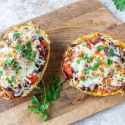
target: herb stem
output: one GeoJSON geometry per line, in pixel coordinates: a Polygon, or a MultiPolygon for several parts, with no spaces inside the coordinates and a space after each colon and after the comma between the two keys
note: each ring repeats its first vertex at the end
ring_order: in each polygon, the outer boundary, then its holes
{"type": "Polygon", "coordinates": [[[57,88],[59,86],[67,80],[65,77],[64,79],[59,82],[57,88]]]}

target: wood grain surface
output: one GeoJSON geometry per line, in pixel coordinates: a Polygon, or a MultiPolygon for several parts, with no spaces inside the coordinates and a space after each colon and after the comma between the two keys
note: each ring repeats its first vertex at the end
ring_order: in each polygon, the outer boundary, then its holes
{"type": "MultiPolygon", "coordinates": [[[[125,25],[123,24],[114,17],[112,15],[103,5],[96,0],[82,0],[78,2],[54,11],[48,14],[33,19],[33,23],[34,22],[38,24],[44,29],[45,29],[49,36],[51,41],[51,52],[50,61],[47,70],[43,79],[47,79],[51,75],[56,75],[63,79],[63,77],[60,66],[62,57],[65,50],[68,44],[73,40],[74,40],[83,34],[96,31],[103,31],[112,35],[114,35],[123,40],[124,40],[125,36],[125,25]]],[[[64,89],[60,96],[57,100],[53,102],[49,110],[48,109],[49,119],[47,122],[43,122],[40,117],[28,111],[27,107],[30,102],[30,98],[34,93],[33,91],[29,96],[22,99],[9,100],[5,100],[0,97],[0,124],[3,125],[41,125],[41,123],[49,125],[62,125],[69,124],[98,112],[111,107],[124,101],[125,97],[120,95],[107,97],[92,97],[79,92],[75,88],[69,87],[68,81],[62,85],[64,89]]]]}

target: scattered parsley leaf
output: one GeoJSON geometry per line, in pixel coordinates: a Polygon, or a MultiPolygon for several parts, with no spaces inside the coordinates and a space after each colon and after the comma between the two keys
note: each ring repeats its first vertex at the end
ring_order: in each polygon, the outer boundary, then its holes
{"type": "Polygon", "coordinates": [[[89,74],[91,68],[90,67],[85,69],[84,68],[84,72],[83,70],[84,74],[89,74]]]}
{"type": "Polygon", "coordinates": [[[77,62],[79,65],[82,59],[81,58],[77,60],[77,62]]]}
{"type": "Polygon", "coordinates": [[[16,80],[14,76],[10,77],[12,78],[8,78],[7,76],[6,81],[8,81],[8,84],[9,82],[12,86],[14,82],[15,84],[16,80]]]}

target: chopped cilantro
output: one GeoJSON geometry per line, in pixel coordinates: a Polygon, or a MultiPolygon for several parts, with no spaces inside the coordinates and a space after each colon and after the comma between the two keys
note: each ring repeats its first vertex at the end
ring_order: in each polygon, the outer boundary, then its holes
{"type": "Polygon", "coordinates": [[[84,72],[83,70],[84,74],[89,74],[91,68],[90,67],[85,69],[84,68],[84,72]]]}
{"type": "Polygon", "coordinates": [[[21,43],[17,43],[19,44],[15,47],[14,47],[20,55],[26,58],[26,59],[34,61],[34,59],[36,55],[36,53],[32,50],[31,43],[33,41],[30,40],[26,42],[25,48],[24,49],[21,43]]]}
{"type": "Polygon", "coordinates": [[[88,54],[86,53],[83,54],[83,59],[88,59],[88,54]]]}
{"type": "Polygon", "coordinates": [[[92,61],[92,59],[88,58],[87,61],[89,63],[93,62],[92,61]]]}
{"type": "Polygon", "coordinates": [[[15,84],[16,80],[14,76],[10,77],[12,78],[8,78],[7,76],[6,81],[8,81],[8,84],[9,82],[12,86],[14,82],[15,84]]]}
{"type": "Polygon", "coordinates": [[[0,78],[3,74],[3,71],[0,71],[0,78]]]}
{"type": "Polygon", "coordinates": [[[113,48],[110,48],[108,52],[108,56],[113,56],[114,54],[115,53],[113,48]]]}
{"type": "Polygon", "coordinates": [[[16,32],[13,34],[13,36],[14,38],[19,37],[20,37],[20,33],[16,32]]]}
{"type": "Polygon", "coordinates": [[[101,58],[97,57],[95,59],[97,63],[100,63],[100,59],[101,58]]]}
{"type": "Polygon", "coordinates": [[[105,65],[109,65],[113,64],[113,61],[111,59],[107,58],[104,59],[104,63],[105,65]]]}
{"type": "Polygon", "coordinates": [[[92,68],[93,71],[96,71],[99,67],[99,63],[98,63],[94,64],[94,66],[92,68]]]}
{"type": "Polygon", "coordinates": [[[118,10],[122,11],[124,9],[125,5],[125,0],[111,0],[115,3],[114,4],[118,10]]]}
{"type": "Polygon", "coordinates": [[[6,60],[4,61],[3,65],[4,69],[6,66],[10,66],[16,69],[17,70],[21,68],[18,64],[18,62],[14,60],[14,57],[12,56],[8,56],[6,60]]]}
{"type": "Polygon", "coordinates": [[[83,58],[81,58],[77,60],[77,63],[80,64],[80,63],[82,59],[83,58]]]}
{"type": "Polygon", "coordinates": [[[103,45],[99,45],[97,48],[98,51],[101,51],[105,49],[105,46],[103,45]]]}
{"type": "Polygon", "coordinates": [[[86,46],[87,45],[86,41],[85,41],[81,43],[81,45],[86,46]]]}

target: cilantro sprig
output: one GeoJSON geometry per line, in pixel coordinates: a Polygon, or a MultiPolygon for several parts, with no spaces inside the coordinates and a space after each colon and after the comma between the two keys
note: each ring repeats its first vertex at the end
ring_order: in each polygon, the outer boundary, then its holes
{"type": "Polygon", "coordinates": [[[61,82],[61,80],[54,76],[50,78],[50,83],[48,87],[47,85],[49,84],[46,84],[46,82],[42,80],[41,84],[39,85],[41,86],[37,86],[36,90],[38,90],[43,89],[44,93],[43,97],[41,98],[42,97],[33,96],[32,99],[32,104],[29,105],[28,108],[30,111],[35,113],[42,117],[42,118],[44,121],[48,119],[48,115],[47,115],[46,111],[50,106],[51,102],[57,99],[59,95],[62,90],[61,83],[65,82],[64,81],[63,79],[61,82]]]}

